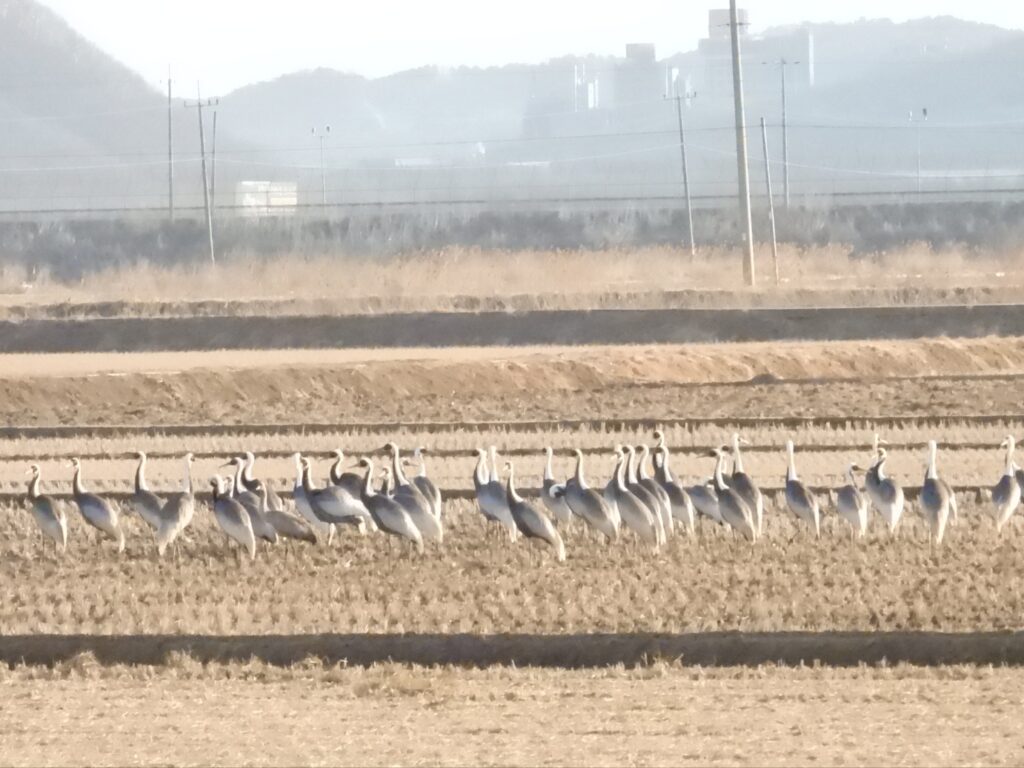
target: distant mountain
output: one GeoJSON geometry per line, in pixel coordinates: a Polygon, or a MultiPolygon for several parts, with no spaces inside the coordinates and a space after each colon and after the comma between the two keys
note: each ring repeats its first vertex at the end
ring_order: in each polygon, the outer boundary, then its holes
{"type": "MultiPolygon", "coordinates": [[[[217,185],[219,204],[232,203],[235,181],[271,180],[296,183],[303,202],[318,202],[324,185],[331,201],[364,202],[530,196],[676,195],[679,189],[675,105],[663,99],[673,75],[699,83],[710,67],[699,51],[683,52],[657,58],[641,46],[632,50],[637,57],[564,57],[537,65],[512,64],[501,67],[419,68],[376,79],[324,69],[289,74],[225,94],[218,108],[217,185]],[[319,141],[311,132],[331,126],[325,144],[326,179],[321,177],[319,141]]],[[[815,179],[830,178],[830,167],[879,169],[878,179],[896,165],[904,171],[916,157],[918,137],[911,131],[860,130],[864,123],[888,123],[906,130],[908,111],[929,108],[929,130],[921,141],[925,168],[1003,168],[1016,163],[1015,133],[954,133],[940,125],[1024,120],[1024,33],[942,17],[899,23],[869,19],[850,24],[805,24],[769,29],[761,37],[767,40],[813,36],[814,85],[795,83],[789,95],[792,159],[815,179]]],[[[0,0],[0,198],[26,208],[164,206],[167,193],[167,119],[165,94],[73,31],[61,18],[34,0],[0,0]]],[[[684,113],[692,138],[689,172],[698,194],[722,195],[735,185],[729,83],[717,93],[700,92],[684,113]]],[[[201,204],[196,113],[177,102],[173,108],[176,198],[179,205],[201,204]]],[[[754,131],[760,116],[777,124],[780,107],[777,74],[756,56],[746,59],[748,117],[754,131]]]]}
{"type": "MultiPolygon", "coordinates": [[[[167,98],[156,87],[76,33],[60,16],[34,0],[0,0],[0,124],[4,133],[0,149],[0,194],[6,206],[24,209],[166,206],[167,98]]],[[[172,111],[176,151],[182,156],[199,154],[195,110],[185,110],[178,101],[172,111]]],[[[201,189],[198,174],[186,160],[176,169],[182,204],[197,201],[201,189]]]]}
{"type": "Polygon", "coordinates": [[[808,101],[815,113],[853,121],[901,119],[912,109],[929,108],[930,120],[946,122],[980,122],[1024,117],[1024,81],[1019,74],[1024,63],[1024,33],[945,17],[894,24],[887,21],[864,22],[853,25],[812,25],[815,42],[817,80],[813,98],[808,101]]]}
{"type": "Polygon", "coordinates": [[[137,74],[97,48],[76,32],[54,12],[34,0],[0,0],[0,119],[5,121],[4,147],[28,150],[36,143],[44,153],[92,149],[100,151],[135,152],[153,148],[153,139],[159,136],[157,125],[166,123],[166,115],[155,114],[166,105],[160,95],[137,74]]]}
{"type": "Polygon", "coordinates": [[[792,25],[767,29],[764,37],[792,34],[796,30],[807,30],[814,38],[815,79],[817,87],[824,88],[860,80],[880,69],[890,70],[898,77],[898,70],[905,67],[929,66],[933,63],[967,57],[984,56],[986,50],[1024,39],[1024,33],[1005,29],[992,25],[970,22],[947,16],[917,19],[898,23],[885,19],[866,19],[847,24],[823,23],[792,25]]]}

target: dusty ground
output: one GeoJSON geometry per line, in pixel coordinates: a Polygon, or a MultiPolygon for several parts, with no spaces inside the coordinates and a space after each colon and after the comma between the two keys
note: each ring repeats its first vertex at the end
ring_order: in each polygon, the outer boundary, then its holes
{"type": "Polygon", "coordinates": [[[295,422],[361,420],[466,420],[481,419],[823,414],[1002,413],[1018,410],[1014,387],[1006,378],[963,380],[980,375],[1002,377],[1024,375],[1024,339],[983,339],[898,342],[799,343],[506,350],[418,350],[414,352],[275,352],[131,355],[17,355],[0,357],[0,420],[14,424],[295,422]]]}
{"type": "Polygon", "coordinates": [[[688,670],[662,665],[630,671],[619,669],[580,671],[417,669],[387,666],[363,670],[310,666],[281,671],[256,664],[204,668],[185,658],[172,668],[101,668],[86,657],[54,669],[0,669],[0,762],[9,765],[193,765],[381,765],[404,764],[457,765],[986,765],[1019,764],[1024,748],[1018,714],[1023,703],[1024,672],[1015,669],[957,668],[688,670]]]}

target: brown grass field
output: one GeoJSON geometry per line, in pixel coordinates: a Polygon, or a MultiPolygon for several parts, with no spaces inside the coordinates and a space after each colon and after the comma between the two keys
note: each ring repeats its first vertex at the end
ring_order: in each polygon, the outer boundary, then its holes
{"type": "MultiPolygon", "coordinates": [[[[895,641],[914,645],[920,633],[949,632],[968,644],[975,633],[1018,630],[1024,605],[1024,523],[996,536],[985,499],[961,493],[961,519],[940,551],[929,547],[915,508],[908,511],[903,537],[892,543],[876,528],[865,542],[851,543],[845,527],[830,512],[820,542],[803,534],[780,507],[771,507],[766,541],[754,549],[706,526],[696,538],[678,537],[656,557],[627,541],[609,547],[571,531],[564,565],[525,543],[512,547],[486,539],[479,515],[469,501],[449,501],[447,545],[419,559],[379,539],[344,534],[332,547],[261,547],[255,563],[239,562],[204,508],[179,552],[159,562],[140,520],[129,518],[129,548],[122,558],[94,538],[72,508],[70,552],[61,560],[42,544],[22,501],[0,505],[0,686],[0,764],[713,764],[1016,763],[1021,756],[1019,669],[998,667],[704,668],[657,657],[629,668],[596,661],[581,669],[447,666],[446,638],[518,636],[540,654],[546,638],[634,637],[644,633],[750,632],[786,644],[784,632],[861,633],[866,648],[878,632],[903,633],[895,641]],[[177,651],[158,663],[49,653],[73,633],[146,647],[159,635],[274,649],[290,638],[341,637],[434,638],[437,666],[352,666],[315,657],[278,663],[255,659],[210,660],[177,651]],[[43,661],[20,665],[9,649],[27,642],[43,661]]],[[[48,490],[67,490],[69,455],[86,454],[86,484],[102,492],[128,489],[132,449],[152,451],[151,481],[160,491],[176,487],[183,450],[202,451],[196,478],[211,475],[226,456],[248,448],[268,454],[258,468],[280,486],[291,479],[287,450],[373,452],[387,438],[436,448],[430,472],[445,488],[469,488],[470,448],[490,442],[514,454],[525,487],[538,483],[542,445],[560,448],[556,472],[569,471],[568,447],[587,447],[589,475],[604,483],[613,442],[650,440],[647,430],[594,424],[580,429],[458,426],[473,420],[661,418],[821,415],[857,417],[814,427],[750,427],[749,471],[766,487],[779,487],[785,463],[779,447],[791,435],[801,447],[797,459],[807,482],[834,487],[846,462],[865,459],[876,416],[894,416],[884,435],[894,443],[892,470],[909,486],[921,481],[924,440],[941,440],[940,471],[957,486],[991,485],[1002,467],[998,441],[1022,426],[1017,383],[1024,372],[1024,343],[1019,338],[920,342],[560,349],[114,356],[13,356],[0,360],[0,413],[6,424],[234,425],[216,434],[0,438],[0,493],[22,490],[28,457],[42,457],[48,490]],[[247,431],[248,424],[337,422],[335,431],[266,435],[247,431]],[[348,429],[344,423],[406,420],[402,428],[348,429]],[[454,422],[438,429],[416,427],[428,419],[454,422]]],[[[668,428],[678,470],[693,479],[711,471],[700,450],[730,437],[721,424],[683,424],[668,428]]]]}
{"type": "Polygon", "coordinates": [[[781,245],[779,260],[780,283],[776,287],[769,249],[757,249],[758,291],[737,289],[740,253],[724,249],[707,249],[694,260],[683,248],[663,247],[585,251],[499,251],[453,248],[376,259],[357,256],[294,256],[239,258],[214,267],[204,264],[166,268],[145,264],[94,273],[75,284],[60,283],[40,274],[30,287],[17,269],[0,268],[0,317],[47,312],[61,317],[91,312],[80,305],[115,301],[103,311],[129,315],[227,312],[231,314],[340,314],[391,311],[577,309],[623,307],[647,308],[751,306],[814,306],[1016,302],[1024,280],[1017,252],[955,250],[935,251],[923,244],[851,258],[849,248],[841,245],[807,249],[781,245]]]}
{"type": "Polygon", "coordinates": [[[167,669],[102,667],[87,655],[52,668],[0,668],[5,703],[0,709],[0,762],[9,765],[396,765],[876,765],[881,764],[1010,765],[1019,763],[1024,741],[1018,722],[1023,680],[1020,670],[967,667],[925,669],[908,667],[836,669],[686,669],[663,663],[635,670],[612,668],[584,671],[434,668],[428,669],[389,665],[365,669],[307,664],[283,670],[257,663],[205,667],[184,656],[167,669]]]}

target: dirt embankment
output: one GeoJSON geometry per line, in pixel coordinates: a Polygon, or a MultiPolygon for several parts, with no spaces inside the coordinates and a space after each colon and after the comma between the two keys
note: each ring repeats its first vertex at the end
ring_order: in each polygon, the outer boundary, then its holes
{"type": "Polygon", "coordinates": [[[312,352],[302,351],[136,355],[0,356],[0,415],[9,424],[249,422],[363,419],[396,420],[611,416],[694,415],[771,413],[805,415],[823,407],[828,413],[1013,412],[1019,408],[1005,381],[956,381],[957,377],[1023,375],[1024,338],[893,342],[802,343],[626,347],[312,352]],[[945,382],[905,382],[898,377],[951,377],[945,382]]]}
{"type": "Polygon", "coordinates": [[[225,299],[162,301],[62,299],[57,292],[0,297],[0,320],[134,318],[332,316],[427,312],[524,312],[544,310],[645,309],[725,309],[926,306],[1012,304],[1020,302],[1019,286],[971,286],[944,288],[931,287],[861,288],[794,288],[754,291],[709,289],[646,291],[563,292],[507,295],[437,295],[353,296],[342,299],[319,298],[225,299]]]}

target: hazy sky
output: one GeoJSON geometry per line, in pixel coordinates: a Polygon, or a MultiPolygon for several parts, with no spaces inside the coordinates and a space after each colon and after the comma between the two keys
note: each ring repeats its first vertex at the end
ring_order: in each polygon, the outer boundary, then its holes
{"type": "MultiPolygon", "coordinates": [[[[427,64],[447,66],[537,62],[568,53],[621,54],[626,42],[655,42],[659,56],[691,49],[706,32],[708,6],[728,4],[689,0],[634,0],[618,3],[621,15],[609,11],[610,4],[572,0],[406,0],[275,0],[266,3],[244,0],[43,0],[88,38],[157,85],[171,63],[176,81],[187,83],[202,79],[206,93],[219,94],[248,83],[269,79],[288,72],[321,66],[375,76],[427,64]]],[[[850,21],[859,18],[887,17],[899,21],[925,16],[948,15],[1024,30],[1024,3],[1014,0],[863,0],[835,2],[816,0],[750,0],[740,5],[749,9],[753,29],[803,21],[850,21]]]]}

